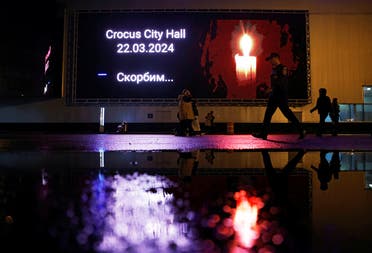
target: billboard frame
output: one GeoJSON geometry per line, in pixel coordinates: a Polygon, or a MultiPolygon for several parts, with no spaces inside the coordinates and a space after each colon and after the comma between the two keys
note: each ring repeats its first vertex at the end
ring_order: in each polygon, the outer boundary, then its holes
{"type": "MultiPolygon", "coordinates": [[[[76,94],[77,81],[78,47],[78,39],[79,14],[94,13],[94,14],[101,13],[155,13],[163,12],[166,13],[175,13],[180,12],[185,13],[204,13],[223,14],[230,13],[237,14],[241,13],[246,14],[302,14],[305,16],[305,21],[306,43],[305,48],[306,52],[306,80],[307,78],[306,98],[302,99],[289,99],[289,105],[293,107],[300,107],[311,103],[311,85],[310,62],[310,45],[309,22],[309,12],[306,10],[260,10],[238,9],[126,9],[122,10],[65,10],[64,44],[63,71],[63,91],[66,105],[88,105],[115,106],[119,105],[132,106],[142,105],[151,106],[173,106],[177,105],[177,98],[85,98],[78,98],[76,94]]],[[[198,98],[198,104],[202,106],[265,106],[268,99],[239,99],[217,98],[198,98]]]]}

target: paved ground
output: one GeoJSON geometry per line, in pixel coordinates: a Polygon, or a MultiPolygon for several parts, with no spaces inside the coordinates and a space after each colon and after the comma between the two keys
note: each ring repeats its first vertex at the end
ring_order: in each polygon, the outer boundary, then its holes
{"type": "Polygon", "coordinates": [[[191,137],[179,137],[171,135],[161,134],[64,134],[19,133],[15,134],[0,134],[0,150],[7,151],[37,150],[46,151],[60,150],[71,151],[94,151],[103,150],[108,151],[131,150],[135,151],[162,150],[183,150],[204,149],[227,150],[260,150],[264,149],[273,150],[292,150],[296,149],[317,150],[341,150],[372,151],[372,139],[371,135],[342,135],[334,137],[330,136],[317,137],[313,135],[307,135],[305,139],[301,140],[297,139],[297,135],[286,134],[280,135],[269,135],[268,140],[257,139],[249,135],[207,135],[191,137]]]}

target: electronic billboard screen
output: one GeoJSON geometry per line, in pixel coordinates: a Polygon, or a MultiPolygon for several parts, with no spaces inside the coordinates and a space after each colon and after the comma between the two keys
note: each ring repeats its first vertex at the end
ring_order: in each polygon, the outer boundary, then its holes
{"type": "Polygon", "coordinates": [[[173,101],[184,88],[188,88],[199,101],[224,101],[228,103],[266,99],[265,91],[270,85],[271,64],[264,59],[272,52],[280,53],[281,62],[287,66],[289,71],[289,98],[298,101],[307,101],[309,97],[309,56],[308,33],[308,13],[304,11],[289,11],[283,12],[265,11],[158,11],[76,11],[69,15],[68,61],[67,96],[71,104],[92,101],[99,103],[103,102],[138,101],[173,101]]]}

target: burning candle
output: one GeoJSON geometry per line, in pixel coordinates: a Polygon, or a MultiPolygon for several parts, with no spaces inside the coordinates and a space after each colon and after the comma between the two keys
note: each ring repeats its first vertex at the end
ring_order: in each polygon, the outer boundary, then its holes
{"type": "Polygon", "coordinates": [[[253,44],[252,38],[246,34],[245,34],[241,37],[240,42],[240,48],[242,51],[243,55],[236,54],[235,56],[236,68],[236,74],[238,81],[245,81],[254,82],[256,78],[256,57],[252,56],[249,55],[252,48],[253,44]]]}

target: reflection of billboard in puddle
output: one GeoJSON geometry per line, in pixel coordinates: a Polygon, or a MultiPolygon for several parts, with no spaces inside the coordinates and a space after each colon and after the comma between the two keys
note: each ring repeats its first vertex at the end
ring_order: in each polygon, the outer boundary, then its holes
{"type": "Polygon", "coordinates": [[[91,242],[87,239],[92,236],[98,240],[94,244],[97,252],[125,252],[129,249],[139,252],[216,252],[222,248],[228,248],[232,251],[252,249],[257,250],[273,250],[277,247],[286,248],[295,235],[287,226],[288,224],[307,223],[310,216],[310,175],[307,171],[301,170],[293,175],[284,175],[279,169],[270,180],[264,173],[219,175],[192,175],[188,177],[177,175],[162,176],[137,173],[112,175],[99,173],[96,177],[88,181],[83,191],[82,202],[85,207],[80,218],[71,208],[68,212],[72,223],[81,218],[83,225],[77,235],[78,242],[83,246],[91,242]],[[246,231],[252,231],[249,237],[246,231]],[[247,213],[251,215],[248,219],[247,213]]]}
{"type": "Polygon", "coordinates": [[[95,251],[104,253],[135,252],[218,252],[225,249],[246,251],[250,248],[256,251],[272,251],[278,248],[287,249],[292,241],[303,241],[308,236],[305,228],[301,227],[301,234],[292,229],[310,223],[311,201],[311,171],[302,169],[295,166],[303,154],[298,152],[290,159],[296,163],[288,163],[288,152],[213,152],[206,150],[189,152],[83,152],[79,153],[63,152],[49,152],[46,157],[38,152],[23,152],[15,154],[4,152],[0,155],[0,165],[4,168],[12,168],[8,174],[36,173],[34,177],[26,177],[38,186],[37,203],[41,210],[32,226],[35,231],[45,230],[43,237],[52,238],[47,246],[63,245],[63,252],[95,251]],[[239,159],[240,167],[228,167],[225,158],[239,159]],[[246,158],[244,154],[250,159],[255,159],[255,167],[251,164],[247,167],[243,166],[246,158]],[[296,170],[287,172],[288,165],[296,170]],[[246,231],[250,231],[249,238],[246,231]]]}
{"type": "MultiPolygon", "coordinates": [[[[90,200],[90,208],[98,207],[98,209],[91,213],[86,226],[90,226],[92,221],[100,221],[102,225],[101,236],[100,242],[96,244],[98,252],[125,252],[129,247],[135,252],[150,252],[156,249],[160,252],[167,252],[172,244],[182,251],[191,248],[192,242],[189,238],[193,237],[190,231],[187,231],[187,224],[179,221],[175,209],[172,205],[175,201],[172,193],[165,190],[176,185],[166,177],[135,174],[123,176],[117,175],[106,179],[93,182],[92,187],[93,193],[97,192],[99,185],[103,183],[105,188],[109,189],[111,193],[102,203],[97,202],[98,198],[90,200]]],[[[87,231],[84,227],[81,231],[87,231]]],[[[193,215],[190,210],[190,217],[193,215]]]]}

